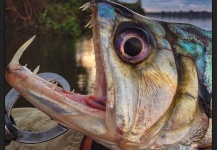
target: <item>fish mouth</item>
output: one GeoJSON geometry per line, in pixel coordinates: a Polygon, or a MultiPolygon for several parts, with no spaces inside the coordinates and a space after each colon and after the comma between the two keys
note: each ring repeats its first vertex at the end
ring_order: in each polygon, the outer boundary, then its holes
{"type": "MultiPolygon", "coordinates": [[[[39,70],[39,66],[32,72],[25,66],[19,65],[19,60],[25,50],[31,43],[35,37],[34,36],[21,46],[16,53],[6,69],[6,78],[9,84],[17,90],[20,94],[37,108],[49,116],[60,124],[64,126],[81,132],[92,137],[102,139],[101,135],[107,134],[106,121],[107,89],[106,76],[103,59],[101,55],[101,51],[98,33],[97,12],[97,8],[92,2],[88,2],[80,8],[84,10],[88,8],[92,9],[91,20],[86,26],[92,27],[93,33],[93,40],[95,57],[96,65],[96,74],[94,86],[92,94],[86,95],[82,95],[73,91],[66,91],[56,83],[49,82],[37,76],[39,70]]],[[[114,141],[113,135],[109,136],[103,140],[114,141]]]]}

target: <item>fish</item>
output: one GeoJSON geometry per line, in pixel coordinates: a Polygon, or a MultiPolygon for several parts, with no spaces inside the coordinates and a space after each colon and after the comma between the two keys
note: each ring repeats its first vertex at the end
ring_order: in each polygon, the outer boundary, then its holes
{"type": "Polygon", "coordinates": [[[212,57],[212,31],[206,30],[190,24],[166,22],[143,16],[119,4],[109,0],[92,0],[80,7],[83,11],[90,8],[92,12],[90,21],[85,27],[92,28],[94,49],[96,65],[96,74],[94,86],[92,94],[84,95],[72,92],[67,92],[56,84],[44,80],[36,75],[40,68],[38,67],[32,72],[25,66],[19,65],[19,60],[26,49],[35,38],[35,35],[20,47],[9,64],[6,68],[5,75],[7,81],[13,87],[26,99],[36,107],[64,127],[75,130],[84,134],[99,143],[110,149],[124,150],[137,149],[176,149],[182,147],[204,148],[212,146],[212,57]]]}

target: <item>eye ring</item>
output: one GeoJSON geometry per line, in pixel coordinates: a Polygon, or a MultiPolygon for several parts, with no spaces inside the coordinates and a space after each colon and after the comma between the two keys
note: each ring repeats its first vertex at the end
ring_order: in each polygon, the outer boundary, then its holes
{"type": "Polygon", "coordinates": [[[116,34],[115,39],[115,47],[116,51],[121,58],[125,61],[129,63],[136,63],[140,62],[145,59],[148,55],[150,51],[151,47],[151,45],[149,42],[149,37],[148,33],[143,30],[139,28],[134,28],[130,27],[132,28],[127,28],[116,34]]]}

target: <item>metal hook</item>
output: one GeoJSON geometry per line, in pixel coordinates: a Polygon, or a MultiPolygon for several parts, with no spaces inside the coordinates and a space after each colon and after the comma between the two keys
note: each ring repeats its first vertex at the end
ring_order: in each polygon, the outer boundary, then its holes
{"type": "MultiPolygon", "coordinates": [[[[13,87],[8,93],[5,98],[5,138],[6,144],[9,144],[11,140],[12,140],[23,143],[27,143],[31,144],[43,142],[48,141],[59,136],[67,131],[68,129],[65,128],[59,125],[59,124],[52,128],[44,131],[36,132],[30,132],[24,131],[18,128],[15,124],[12,117],[11,116],[11,111],[16,101],[19,99],[20,95],[13,87]]],[[[70,90],[70,86],[68,82],[61,76],[57,74],[53,73],[41,73],[36,75],[48,81],[52,81],[54,79],[62,86],[64,90],[69,92],[70,90]]]]}

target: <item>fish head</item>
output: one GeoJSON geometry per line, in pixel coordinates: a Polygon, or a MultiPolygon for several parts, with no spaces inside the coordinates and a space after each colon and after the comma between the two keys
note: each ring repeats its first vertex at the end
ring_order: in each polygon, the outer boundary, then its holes
{"type": "MultiPolygon", "coordinates": [[[[132,145],[140,143],[146,138],[151,138],[152,132],[158,130],[158,132],[165,122],[174,98],[176,92],[177,82],[177,73],[175,59],[170,45],[166,38],[166,32],[160,22],[142,16],[118,4],[108,1],[97,1],[91,6],[92,14],[92,20],[96,20],[98,22],[93,27],[93,35],[94,45],[96,55],[100,55],[99,60],[96,59],[96,64],[102,64],[102,70],[97,70],[96,76],[105,76],[103,80],[106,85],[105,91],[106,99],[106,125],[110,133],[118,133],[121,135],[119,140],[123,143],[132,145]],[[159,125],[154,127],[157,123],[159,125]]],[[[96,77],[96,83],[98,78],[96,77]]],[[[97,84],[95,84],[98,90],[97,84]]]]}
{"type": "Polygon", "coordinates": [[[174,37],[169,31],[169,24],[166,22],[159,21],[140,15],[121,5],[108,0],[94,0],[83,5],[81,8],[85,9],[89,8],[92,10],[91,19],[89,24],[93,32],[93,39],[96,67],[96,76],[92,95],[82,95],[72,92],[67,92],[58,86],[53,87],[53,84],[40,78],[36,74],[37,70],[32,72],[27,67],[19,65],[19,60],[23,52],[32,41],[34,37],[25,43],[17,52],[6,70],[6,78],[11,85],[23,96],[35,106],[60,124],[66,127],[83,133],[109,148],[114,149],[125,149],[129,148],[137,149],[144,146],[149,147],[155,142],[161,130],[166,124],[172,112],[174,104],[174,98],[176,95],[179,78],[177,67],[177,63],[171,42],[175,42],[174,37]]]}

